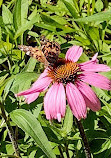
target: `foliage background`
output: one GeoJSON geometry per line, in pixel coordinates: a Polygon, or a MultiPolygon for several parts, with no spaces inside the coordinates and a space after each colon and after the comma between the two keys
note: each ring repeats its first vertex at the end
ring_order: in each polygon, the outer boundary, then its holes
{"type": "MultiPolygon", "coordinates": [[[[34,59],[27,57],[24,52],[21,52],[17,46],[21,44],[35,46],[40,46],[40,36],[45,35],[47,39],[57,41],[61,46],[61,52],[60,57],[64,57],[67,50],[71,45],[78,45],[83,47],[84,52],[79,61],[82,62],[89,60],[98,51],[98,58],[99,62],[109,65],[111,67],[111,23],[111,3],[106,0],[51,0],[7,0],[5,1],[1,0],[0,3],[0,100],[4,107],[8,122],[10,122],[10,126],[13,127],[19,147],[21,157],[35,158],[50,157],[68,157],[68,153],[70,158],[74,157],[77,158],[85,158],[82,141],[74,118],[68,106],[65,118],[59,123],[55,120],[51,123],[47,120],[46,120],[43,108],[43,101],[44,93],[42,93],[37,100],[29,105],[25,104],[23,97],[17,98],[13,94],[29,88],[31,84],[35,81],[43,70],[43,65],[34,59]]],[[[102,109],[98,112],[88,111],[87,119],[83,120],[82,121],[90,146],[93,158],[100,158],[102,157],[107,158],[111,157],[111,92],[92,87],[96,93],[101,101],[102,109]]],[[[0,111],[0,157],[12,157],[14,153],[13,147],[8,135],[8,131],[6,127],[6,123],[2,116],[2,111],[0,111]]],[[[105,72],[104,75],[111,79],[111,72],[105,72]]]]}

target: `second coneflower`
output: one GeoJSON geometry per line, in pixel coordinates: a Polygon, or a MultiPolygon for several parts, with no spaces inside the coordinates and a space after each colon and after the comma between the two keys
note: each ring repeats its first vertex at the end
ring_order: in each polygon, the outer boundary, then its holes
{"type": "Polygon", "coordinates": [[[69,105],[75,117],[79,120],[82,118],[86,118],[87,114],[87,107],[91,109],[92,111],[96,111],[100,110],[101,106],[100,107],[100,102],[96,95],[89,85],[93,85],[94,86],[102,89],[111,90],[111,80],[108,79],[102,75],[97,72],[109,71],[111,70],[109,67],[103,64],[98,64],[97,61],[97,54],[89,61],[79,64],[77,62],[83,51],[81,47],[77,46],[73,46],[67,51],[65,59],[59,59],[58,61],[53,68],[49,68],[45,69],[38,79],[32,86],[31,88],[25,91],[19,93],[15,96],[22,96],[22,95],[26,98],[26,102],[29,104],[35,100],[36,100],[39,95],[39,93],[45,90],[49,87],[50,84],[52,84],[50,88],[48,90],[44,98],[44,107],[46,115],[46,118],[50,120],[55,119],[56,119],[61,122],[61,118],[64,117],[66,109],[66,98],[67,100],[69,105]]]}

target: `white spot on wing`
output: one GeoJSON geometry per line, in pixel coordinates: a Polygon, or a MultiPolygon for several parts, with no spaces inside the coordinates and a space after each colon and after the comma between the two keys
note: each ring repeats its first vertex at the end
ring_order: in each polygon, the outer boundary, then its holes
{"type": "Polygon", "coordinates": [[[30,51],[27,51],[26,54],[29,55],[30,55],[30,51]]]}

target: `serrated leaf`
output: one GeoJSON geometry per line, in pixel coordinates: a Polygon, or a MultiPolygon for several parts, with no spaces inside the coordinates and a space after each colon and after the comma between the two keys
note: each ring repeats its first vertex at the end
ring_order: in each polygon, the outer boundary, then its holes
{"type": "Polygon", "coordinates": [[[52,150],[47,138],[39,122],[31,113],[27,111],[22,109],[17,109],[19,110],[14,110],[10,115],[13,122],[14,122],[25,132],[29,134],[39,146],[43,151],[49,158],[54,158],[56,157],[52,150]]]}

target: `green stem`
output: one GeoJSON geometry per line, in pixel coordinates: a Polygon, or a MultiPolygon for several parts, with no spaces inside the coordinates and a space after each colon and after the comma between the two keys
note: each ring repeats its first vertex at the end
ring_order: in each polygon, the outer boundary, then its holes
{"type": "Polygon", "coordinates": [[[8,130],[8,133],[13,146],[13,148],[15,152],[16,157],[20,157],[20,155],[17,142],[15,138],[13,129],[11,125],[10,124],[9,120],[7,118],[4,107],[2,103],[0,103],[1,113],[1,114],[5,121],[7,130],[8,130]]]}
{"type": "Polygon", "coordinates": [[[89,146],[87,138],[85,134],[83,126],[81,122],[82,121],[78,121],[76,118],[76,121],[80,134],[84,144],[85,154],[86,154],[86,158],[92,158],[91,155],[90,147],[89,146]]]}
{"type": "Polygon", "coordinates": [[[88,5],[87,14],[89,17],[90,13],[90,0],[88,0],[88,5]]]}
{"type": "Polygon", "coordinates": [[[60,154],[60,158],[64,158],[63,152],[60,145],[58,147],[60,154]]]}
{"type": "Polygon", "coordinates": [[[7,157],[14,158],[19,158],[17,156],[11,155],[0,155],[0,158],[6,157],[7,158],[7,157]]]}
{"type": "Polygon", "coordinates": [[[66,143],[65,145],[67,158],[70,158],[68,149],[68,145],[66,143]]]}

